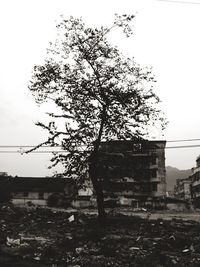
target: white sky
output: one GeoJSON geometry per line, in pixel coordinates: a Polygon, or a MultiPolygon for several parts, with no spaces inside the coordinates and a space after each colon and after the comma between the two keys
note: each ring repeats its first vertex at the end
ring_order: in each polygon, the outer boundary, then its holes
{"type": "MultiPolygon", "coordinates": [[[[45,56],[47,46],[49,42],[54,40],[56,22],[61,14],[65,15],[82,16],[85,21],[92,25],[111,24],[114,13],[136,14],[134,25],[134,34],[131,38],[122,40],[120,35],[116,42],[127,54],[134,55],[136,61],[144,66],[152,66],[157,80],[155,91],[162,101],[162,108],[169,122],[167,129],[162,138],[166,140],[179,139],[200,138],[199,104],[200,100],[200,37],[199,33],[200,21],[200,0],[196,0],[197,4],[190,4],[167,2],[155,0],[103,0],[99,1],[89,0],[1,0],[0,4],[0,71],[1,75],[0,84],[0,145],[35,145],[46,139],[47,133],[33,124],[44,117],[45,108],[39,108],[35,103],[27,87],[34,64],[39,63],[45,56]]],[[[51,154],[41,154],[25,155],[0,153],[0,171],[5,171],[12,175],[27,176],[43,176],[52,174],[52,170],[47,169],[51,154]]],[[[195,164],[196,157],[200,154],[200,148],[166,149],[166,164],[183,169],[192,168],[195,164]]],[[[172,144],[177,145],[199,144],[198,142],[172,144]]],[[[158,134],[157,138],[161,138],[158,134]]]]}

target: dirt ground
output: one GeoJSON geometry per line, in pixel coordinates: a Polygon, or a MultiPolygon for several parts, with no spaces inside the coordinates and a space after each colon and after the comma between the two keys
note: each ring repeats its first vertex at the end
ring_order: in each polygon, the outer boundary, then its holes
{"type": "Polygon", "coordinates": [[[39,208],[29,210],[25,209],[15,208],[11,206],[2,206],[0,209],[0,267],[43,267],[47,266],[56,267],[76,267],[131,266],[153,267],[172,266],[181,266],[190,267],[200,266],[200,222],[198,213],[191,213],[184,216],[184,213],[168,213],[139,212],[135,213],[127,211],[110,210],[105,225],[99,223],[94,212],[86,212],[70,211],[66,212],[39,208]],[[196,221],[190,219],[194,217],[196,221]]]}

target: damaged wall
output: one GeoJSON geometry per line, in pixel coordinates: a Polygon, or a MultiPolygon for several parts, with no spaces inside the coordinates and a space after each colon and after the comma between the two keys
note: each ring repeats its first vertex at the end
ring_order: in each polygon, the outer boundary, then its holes
{"type": "Polygon", "coordinates": [[[135,197],[144,199],[148,197],[156,198],[166,196],[166,182],[165,159],[165,141],[144,141],[140,143],[136,143],[132,141],[111,141],[109,142],[102,142],[101,147],[100,162],[98,171],[99,177],[98,177],[103,183],[105,194],[116,196],[135,197]]]}

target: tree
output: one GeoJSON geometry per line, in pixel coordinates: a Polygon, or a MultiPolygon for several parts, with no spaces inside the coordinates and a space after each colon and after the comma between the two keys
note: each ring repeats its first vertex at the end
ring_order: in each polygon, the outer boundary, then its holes
{"type": "Polygon", "coordinates": [[[125,57],[116,46],[111,45],[108,40],[109,35],[113,30],[122,29],[128,38],[132,33],[131,24],[134,16],[124,15],[115,15],[115,19],[111,27],[103,27],[97,28],[87,27],[80,18],[71,17],[67,20],[63,19],[57,26],[58,30],[58,37],[55,42],[50,44],[44,64],[35,66],[32,79],[29,87],[38,103],[40,104],[51,100],[56,106],[59,113],[48,113],[50,119],[49,126],[41,122],[36,123],[49,132],[48,140],[38,145],[35,149],[43,145],[61,146],[64,153],[54,153],[52,160],[52,167],[61,162],[65,168],[64,176],[73,177],[80,186],[89,175],[96,193],[98,210],[100,219],[105,216],[102,186],[101,182],[98,178],[97,171],[100,145],[101,141],[118,140],[124,139],[133,140],[145,137],[147,126],[159,122],[163,129],[166,123],[158,107],[159,99],[153,92],[154,77],[149,69],[140,67],[133,58],[125,57]],[[61,121],[65,123],[61,127],[61,121]]]}

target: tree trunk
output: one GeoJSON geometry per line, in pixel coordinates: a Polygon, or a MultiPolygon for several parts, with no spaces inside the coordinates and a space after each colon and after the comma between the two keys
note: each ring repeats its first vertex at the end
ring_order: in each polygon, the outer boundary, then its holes
{"type": "Polygon", "coordinates": [[[101,123],[99,131],[98,137],[94,145],[94,149],[91,155],[90,162],[89,173],[93,186],[94,189],[96,193],[97,203],[98,212],[98,216],[100,221],[103,221],[106,215],[105,211],[104,202],[104,197],[103,193],[102,182],[100,181],[98,181],[98,175],[97,170],[99,159],[99,149],[105,121],[106,113],[106,106],[104,106],[102,112],[102,116],[101,123]]]}
{"type": "Polygon", "coordinates": [[[102,186],[101,182],[98,182],[97,180],[96,185],[94,188],[95,188],[96,196],[97,204],[98,212],[98,216],[100,220],[103,220],[106,216],[104,204],[104,198],[102,186]]]}
{"type": "Polygon", "coordinates": [[[95,189],[97,204],[98,212],[98,216],[100,221],[103,221],[106,215],[104,205],[104,197],[103,193],[102,184],[99,180],[98,182],[97,167],[97,162],[92,161],[91,163],[89,172],[90,176],[93,185],[94,191],[95,189]]]}
{"type": "Polygon", "coordinates": [[[101,221],[104,220],[104,219],[106,216],[104,204],[104,198],[102,190],[100,190],[97,194],[96,196],[97,198],[98,216],[101,221]]]}

